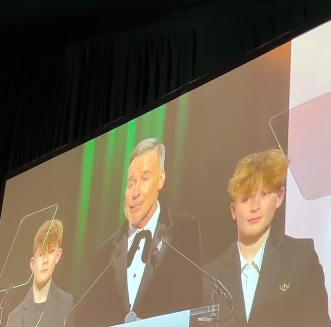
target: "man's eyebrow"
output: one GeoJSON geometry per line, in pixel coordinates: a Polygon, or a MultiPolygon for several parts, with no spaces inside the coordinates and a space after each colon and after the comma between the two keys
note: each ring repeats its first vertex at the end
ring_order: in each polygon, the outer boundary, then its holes
{"type": "Polygon", "coordinates": [[[134,174],[132,174],[128,176],[128,181],[132,180],[134,176],[132,175],[134,174]]]}

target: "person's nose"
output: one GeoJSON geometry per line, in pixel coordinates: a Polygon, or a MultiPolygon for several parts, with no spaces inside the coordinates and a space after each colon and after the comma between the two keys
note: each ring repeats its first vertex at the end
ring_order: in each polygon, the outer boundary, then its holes
{"type": "Polygon", "coordinates": [[[136,200],[141,194],[141,183],[140,181],[136,183],[134,189],[133,195],[133,199],[136,200]]]}
{"type": "Polygon", "coordinates": [[[48,254],[45,254],[43,257],[43,264],[47,264],[48,262],[48,254]]]}
{"type": "Polygon", "coordinates": [[[260,196],[257,196],[251,199],[251,212],[255,213],[256,212],[260,210],[261,206],[261,201],[260,196]]]}

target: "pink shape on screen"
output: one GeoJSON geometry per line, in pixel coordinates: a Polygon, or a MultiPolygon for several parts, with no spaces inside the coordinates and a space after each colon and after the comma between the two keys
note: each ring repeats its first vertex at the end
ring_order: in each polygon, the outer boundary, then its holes
{"type": "Polygon", "coordinates": [[[290,169],[303,197],[308,200],[316,199],[331,194],[331,92],[330,92],[294,108],[289,111],[288,155],[290,160],[290,169]]]}

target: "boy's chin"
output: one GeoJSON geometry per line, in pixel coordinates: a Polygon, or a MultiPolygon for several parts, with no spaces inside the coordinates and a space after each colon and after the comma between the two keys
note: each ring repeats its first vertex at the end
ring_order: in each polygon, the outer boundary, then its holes
{"type": "Polygon", "coordinates": [[[38,288],[42,288],[46,286],[49,281],[51,280],[51,276],[42,276],[44,277],[37,280],[35,280],[35,283],[38,288]]]}

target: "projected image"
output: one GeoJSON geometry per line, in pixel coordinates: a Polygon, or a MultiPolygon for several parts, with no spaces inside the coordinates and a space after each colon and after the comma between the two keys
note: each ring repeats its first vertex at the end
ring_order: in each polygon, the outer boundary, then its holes
{"type": "Polygon", "coordinates": [[[13,226],[16,230],[10,241],[8,249],[4,249],[3,253],[5,256],[2,262],[2,268],[0,274],[0,294],[4,294],[9,285],[15,285],[16,292],[18,288],[26,288],[32,279],[33,272],[32,274],[29,264],[31,256],[31,249],[33,246],[33,241],[37,231],[46,220],[53,221],[58,213],[58,205],[54,204],[35,211],[26,215],[21,219],[16,220],[17,225],[13,226]],[[30,248],[26,246],[27,239],[31,246],[30,248]],[[17,258],[21,259],[18,267],[17,265],[17,258]],[[13,267],[19,268],[14,270],[13,267]]]}
{"type": "MultiPolygon", "coordinates": [[[[268,150],[263,152],[251,154],[240,160],[229,183],[228,191],[232,199],[230,206],[232,217],[237,224],[238,232],[238,238],[221,256],[206,266],[206,270],[213,276],[218,276],[231,292],[234,304],[233,312],[227,306],[226,298],[220,297],[218,301],[224,311],[222,319],[226,320],[226,324],[236,326],[248,323],[254,326],[310,326],[315,323],[319,326],[331,326],[328,310],[328,298],[325,286],[323,269],[320,263],[312,240],[306,239],[296,239],[285,235],[284,231],[272,226],[275,211],[280,208],[285,196],[285,185],[288,167],[288,160],[281,150],[268,150]],[[307,292],[308,296],[303,295],[302,291],[307,292]]],[[[213,286],[206,280],[207,299],[213,292],[213,286]]]]}
{"type": "MultiPolygon", "coordinates": [[[[130,322],[140,326],[200,326],[203,320],[226,327],[243,325],[281,327],[309,326],[331,327],[327,291],[331,294],[328,248],[327,207],[316,203],[310,218],[301,203],[308,201],[293,191],[301,182],[292,180],[301,164],[293,152],[293,117],[288,109],[294,90],[294,69],[298,54],[294,40],[160,107],[8,180],[6,185],[1,216],[0,240],[0,266],[5,267],[0,275],[1,326],[18,326],[61,327],[65,326],[90,327],[118,326],[130,322]],[[49,208],[53,203],[57,204],[57,213],[47,212],[20,223],[22,218],[43,208],[49,208]],[[39,240],[52,217],[55,223],[42,247],[39,240]],[[201,269],[205,269],[211,276],[207,277],[201,269]],[[320,239],[316,232],[324,234],[320,239]]],[[[300,191],[315,196],[329,188],[313,188],[306,184],[300,191]]]]}
{"type": "Polygon", "coordinates": [[[54,271],[62,256],[62,249],[63,225],[60,220],[48,220],[39,229],[34,239],[33,252],[30,262],[30,268],[33,274],[33,278],[32,285],[25,298],[9,315],[6,326],[9,327],[29,326],[33,327],[38,326],[48,326],[53,325],[58,326],[62,326],[64,320],[73,306],[73,296],[58,288],[52,278],[54,271]]]}
{"type": "Polygon", "coordinates": [[[78,316],[78,325],[97,326],[113,325],[123,323],[123,318],[132,310],[141,317],[155,316],[195,308],[202,307],[202,277],[200,272],[192,267],[191,263],[179,257],[177,253],[168,248],[163,242],[162,236],[188,258],[200,266],[202,265],[200,232],[199,219],[186,215],[182,215],[172,212],[164,202],[159,201],[159,195],[166,181],[165,163],[166,157],[166,148],[159,140],[150,138],[142,141],[135,147],[130,157],[126,183],[124,206],[125,222],[117,231],[98,248],[95,259],[93,263],[91,285],[97,280],[97,284],[82,299],[83,307],[78,316]],[[114,261],[114,267],[104,270],[109,264],[110,256],[114,261]],[[93,316],[89,313],[93,307],[93,316]]]}

